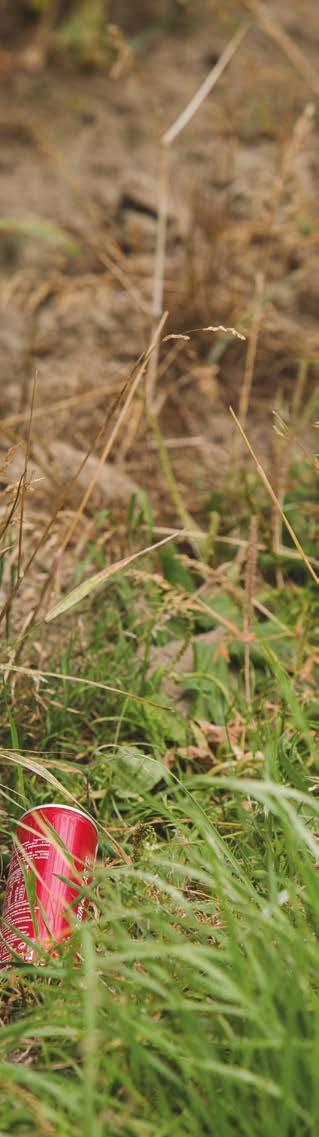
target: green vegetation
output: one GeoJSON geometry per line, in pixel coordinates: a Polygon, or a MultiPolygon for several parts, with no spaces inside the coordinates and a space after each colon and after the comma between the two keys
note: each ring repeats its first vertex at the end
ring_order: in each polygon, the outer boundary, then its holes
{"type": "MultiPolygon", "coordinates": [[[[85,1137],[198,1137],[214,1133],[224,1137],[315,1137],[319,1127],[318,770],[315,741],[318,718],[318,589],[286,538],[286,554],[272,554],[272,518],[264,490],[253,474],[242,474],[240,490],[229,485],[207,505],[214,514],[214,535],[201,563],[185,538],[121,572],[99,593],[56,623],[65,650],[54,649],[45,670],[62,676],[33,679],[19,673],[13,693],[8,679],[2,697],[2,739],[8,755],[2,759],[3,824],[2,850],[5,873],[15,821],[23,807],[58,797],[50,782],[53,774],[77,802],[96,815],[100,826],[100,853],[92,891],[92,912],[84,931],[41,967],[18,965],[1,972],[0,1133],[26,1137],[81,1134],[85,1137]],[[259,521],[258,551],[248,543],[252,499],[259,521]],[[257,551],[257,572],[251,568],[257,551]]],[[[314,468],[306,463],[293,469],[285,502],[308,556],[315,556],[314,468]]],[[[126,528],[128,553],[150,542],[152,521],[146,500],[133,503],[126,528]]],[[[106,520],[97,518],[97,540],[87,549],[81,577],[105,567],[99,536],[106,520]]]]}
{"type": "MultiPolygon", "coordinates": [[[[0,29],[5,42],[10,44],[22,36],[37,53],[31,59],[31,66],[41,66],[48,56],[61,61],[67,58],[85,69],[108,68],[115,64],[120,67],[129,60],[131,51],[137,55],[147,49],[149,45],[164,33],[174,33],[187,27],[190,14],[187,0],[148,0],[140,6],[132,5],[128,0],[120,5],[103,0],[25,0],[2,0],[0,12],[0,29]]],[[[197,16],[195,7],[193,19],[197,16]]]]}

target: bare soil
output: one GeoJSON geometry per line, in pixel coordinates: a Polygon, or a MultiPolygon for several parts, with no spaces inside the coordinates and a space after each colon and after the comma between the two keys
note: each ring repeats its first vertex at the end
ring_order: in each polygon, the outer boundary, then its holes
{"type": "MultiPolygon", "coordinates": [[[[249,335],[254,316],[259,273],[264,272],[263,304],[248,417],[248,432],[262,458],[269,461],[272,434],[271,413],[274,405],[287,409],[291,401],[300,359],[311,359],[304,405],[312,398],[319,352],[318,305],[319,298],[318,113],[310,76],[303,75],[239,3],[206,1],[194,3],[192,15],[174,33],[155,21],[143,38],[139,23],[134,49],[109,70],[82,71],[64,59],[33,70],[28,56],[23,64],[2,58],[0,128],[1,218],[30,228],[24,237],[4,225],[1,237],[0,288],[2,307],[0,340],[2,447],[26,436],[33,377],[37,372],[36,403],[32,434],[33,501],[42,506],[57,493],[92,442],[116,393],[149,340],[153,323],[151,308],[158,201],[160,138],[192,96],[242,20],[251,20],[246,37],[217,85],[172,148],[164,303],[169,311],[167,330],[175,333],[212,324],[232,325],[249,335]],[[60,242],[50,235],[47,223],[64,231],[60,242]],[[63,242],[66,235],[77,246],[71,249],[63,242]]],[[[172,341],[161,349],[157,390],[161,397],[160,424],[178,484],[189,509],[197,513],[231,459],[233,431],[227,405],[238,407],[248,346],[240,340],[194,332],[189,342],[172,341]]],[[[132,487],[146,489],[159,517],[173,514],[140,394],[111,454],[120,479],[99,484],[99,504],[127,501],[132,487]]],[[[318,59],[319,17],[316,0],[279,0],[268,7],[314,68],[318,59]]],[[[18,451],[5,477],[15,479],[23,461],[18,451]]]]}

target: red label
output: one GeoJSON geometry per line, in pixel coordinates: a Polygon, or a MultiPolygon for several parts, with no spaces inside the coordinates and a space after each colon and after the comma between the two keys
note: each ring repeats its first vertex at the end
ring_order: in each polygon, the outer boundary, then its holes
{"type": "Polygon", "coordinates": [[[17,829],[17,846],[13,852],[8,878],[3,911],[3,919],[0,934],[0,966],[12,960],[11,947],[23,960],[32,961],[37,951],[24,942],[23,936],[46,947],[60,941],[72,933],[72,920],[79,924],[86,915],[87,899],[82,897],[76,905],[76,898],[81,887],[89,883],[97,847],[97,835],[95,827],[90,819],[76,810],[61,806],[43,806],[40,811],[35,809],[24,816],[17,829]],[[42,833],[45,825],[50,826],[50,833],[42,833]],[[33,922],[28,893],[32,898],[33,922]],[[29,877],[30,891],[27,883],[29,877]]]}

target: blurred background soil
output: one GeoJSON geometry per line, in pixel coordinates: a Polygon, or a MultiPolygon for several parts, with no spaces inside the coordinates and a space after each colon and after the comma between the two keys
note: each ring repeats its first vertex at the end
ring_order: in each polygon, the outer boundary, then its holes
{"type": "MultiPolygon", "coordinates": [[[[319,293],[318,108],[313,77],[318,60],[319,14],[316,0],[276,0],[266,8],[304,56],[304,74],[261,26],[254,7],[229,0],[196,0],[195,4],[155,0],[107,5],[2,3],[0,148],[1,450],[26,438],[33,379],[37,376],[30,468],[33,479],[33,504],[47,508],[93,442],[108,409],[141,352],[148,346],[153,324],[151,307],[158,205],[160,139],[193,95],[238,27],[247,20],[248,33],[213,91],[171,147],[168,232],[165,268],[164,306],[169,312],[166,332],[179,333],[209,325],[232,325],[248,337],[247,341],[196,331],[189,341],[171,340],[161,348],[157,380],[159,422],[178,486],[189,508],[196,516],[232,460],[234,428],[228,410],[229,402],[238,410],[250,341],[257,340],[246,429],[264,462],[272,461],[272,409],[288,417],[301,359],[310,360],[299,431],[301,440],[311,433],[319,347],[318,309],[319,293]]],[[[166,485],[140,393],[111,453],[114,475],[100,480],[92,504],[128,503],[132,488],[143,488],[160,518],[173,518],[166,485]]],[[[2,479],[13,482],[24,464],[23,450],[18,446],[2,479]]]]}

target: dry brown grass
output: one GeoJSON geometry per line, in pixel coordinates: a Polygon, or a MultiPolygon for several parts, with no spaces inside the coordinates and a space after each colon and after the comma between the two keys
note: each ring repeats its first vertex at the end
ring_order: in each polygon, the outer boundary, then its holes
{"type": "MultiPolygon", "coordinates": [[[[153,148],[148,174],[157,182],[154,141],[161,156],[158,217],[152,201],[148,218],[141,187],[117,211],[106,211],[61,144],[56,123],[45,129],[41,109],[15,110],[16,138],[34,146],[33,156],[51,175],[76,237],[82,242],[80,266],[52,260],[21,263],[6,275],[2,290],[6,309],[23,314],[29,328],[22,382],[8,381],[7,413],[1,419],[4,508],[1,516],[2,538],[6,552],[0,616],[19,633],[9,659],[16,664],[54,589],[57,595],[72,578],[74,556],[81,556],[95,531],[94,510],[107,501],[110,513],[102,538],[116,564],[125,546],[122,505],[120,538],[112,517],[112,492],[106,500],[103,470],[112,489],[112,471],[122,473],[133,487],[146,487],[162,527],[177,517],[200,561],[207,527],[202,514],[202,502],[227,466],[234,436],[227,408],[230,392],[244,433],[247,427],[254,457],[268,483],[265,423],[276,392],[292,406],[286,444],[277,454],[278,475],[271,485],[274,506],[273,537],[275,556],[282,545],[283,503],[301,406],[311,393],[319,341],[315,321],[297,312],[306,290],[312,290],[317,262],[316,209],[313,196],[314,149],[316,122],[299,77],[314,90],[311,64],[292,49],[277,20],[270,23],[261,4],[246,2],[266,36],[267,47],[275,39],[283,51],[283,79],[276,68],[269,82],[269,57],[262,57],[252,81],[258,94],[265,84],[268,119],[264,127],[254,124],[257,140],[251,139],[240,92],[258,43],[254,22],[238,27],[225,46],[225,32],[217,59],[204,78],[202,55],[196,59],[197,85],[190,77],[177,91],[173,115],[169,104],[160,116],[156,100],[166,89],[154,75],[153,105],[144,113],[153,148]],[[94,328],[96,353],[91,351],[92,373],[78,376],[71,353],[68,387],[58,380],[59,357],[54,354],[68,343],[69,313],[75,307],[79,337],[97,307],[107,307],[116,288],[117,312],[108,318],[107,335],[112,366],[96,369],[100,327],[94,328]],[[276,122],[269,93],[286,81],[294,68],[298,95],[288,100],[282,123],[276,122]],[[170,309],[166,336],[157,335],[146,349],[152,323],[168,301],[170,309]],[[196,146],[207,167],[211,163],[211,182],[195,167],[191,186],[186,181],[196,146]],[[74,459],[72,476],[67,476],[61,459],[66,436],[74,459]],[[39,363],[39,379],[35,402],[31,393],[35,362],[39,363]],[[49,358],[49,399],[40,374],[49,358]],[[51,320],[51,348],[40,328],[51,320]],[[246,363],[235,333],[247,340],[246,363]],[[313,228],[312,255],[303,223],[313,228]],[[265,130],[266,157],[257,131],[265,130]],[[124,248],[123,230],[131,238],[132,248],[124,248]],[[254,170],[258,178],[254,195],[250,193],[254,170]],[[139,237],[146,244],[141,265],[139,237]],[[133,212],[126,229],[122,216],[133,212]],[[105,465],[111,452],[114,465],[105,465]]],[[[217,534],[215,540],[227,543],[228,537],[217,534]]],[[[311,558],[308,569],[317,580],[311,558]]],[[[120,89],[126,116],[125,90],[120,89]]]]}

